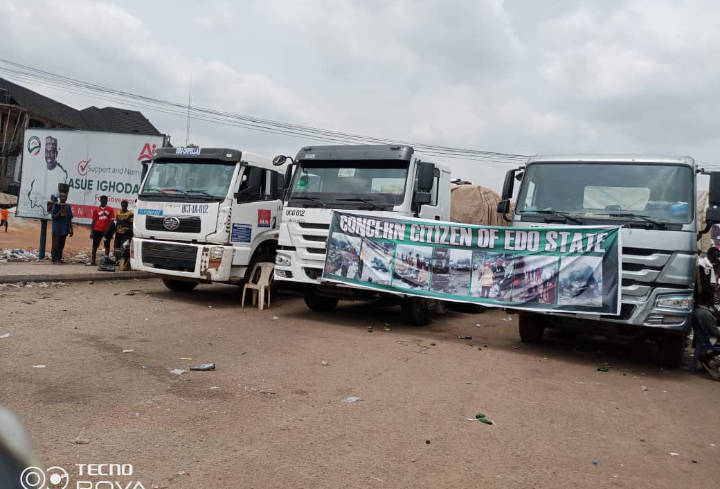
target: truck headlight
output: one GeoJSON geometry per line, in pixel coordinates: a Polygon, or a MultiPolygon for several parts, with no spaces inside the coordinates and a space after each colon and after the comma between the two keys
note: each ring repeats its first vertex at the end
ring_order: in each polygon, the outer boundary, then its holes
{"type": "Polygon", "coordinates": [[[210,251],[210,259],[213,260],[221,260],[223,256],[224,252],[224,248],[222,247],[212,247],[210,251]]]}
{"type": "Polygon", "coordinates": [[[276,257],[275,261],[276,265],[288,267],[291,266],[291,259],[288,257],[283,255],[277,254],[276,257]]]}
{"type": "Polygon", "coordinates": [[[680,311],[689,311],[692,309],[693,297],[692,295],[667,295],[658,297],[656,303],[656,308],[668,309],[680,311]]]}

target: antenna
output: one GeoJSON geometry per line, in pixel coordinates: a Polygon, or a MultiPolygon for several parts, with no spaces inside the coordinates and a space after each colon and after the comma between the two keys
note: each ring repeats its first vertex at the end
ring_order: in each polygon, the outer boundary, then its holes
{"type": "Polygon", "coordinates": [[[190,117],[192,97],[192,72],[190,75],[189,93],[188,98],[188,109],[187,113],[186,132],[186,139],[185,146],[187,147],[189,143],[190,123],[190,117]]]}

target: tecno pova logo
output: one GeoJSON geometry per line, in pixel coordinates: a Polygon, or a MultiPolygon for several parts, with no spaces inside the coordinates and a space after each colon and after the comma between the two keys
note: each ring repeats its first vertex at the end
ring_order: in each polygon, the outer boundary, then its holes
{"type": "Polygon", "coordinates": [[[20,486],[24,489],[66,489],[70,487],[77,489],[104,489],[108,488],[127,489],[145,489],[142,482],[132,480],[133,468],[132,464],[76,464],[77,470],[77,479],[72,487],[70,484],[70,477],[68,471],[58,466],[51,467],[44,471],[40,468],[31,466],[23,471],[20,478],[20,486]]]}
{"type": "Polygon", "coordinates": [[[41,142],[38,136],[33,136],[28,139],[27,148],[29,153],[33,155],[38,155],[40,151],[41,147],[41,142]]]}
{"type": "Polygon", "coordinates": [[[37,467],[32,466],[25,469],[21,475],[20,482],[23,489],[64,489],[68,487],[69,483],[69,473],[62,468],[55,466],[49,468],[45,471],[37,467]]]}

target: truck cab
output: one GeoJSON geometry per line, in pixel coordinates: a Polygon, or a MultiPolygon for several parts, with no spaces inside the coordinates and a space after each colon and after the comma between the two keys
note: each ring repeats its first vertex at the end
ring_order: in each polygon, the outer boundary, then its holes
{"type": "MultiPolygon", "coordinates": [[[[328,310],[334,308],[340,299],[374,298],[378,293],[328,283],[321,280],[326,254],[326,245],[333,210],[344,211],[350,210],[397,217],[418,217],[426,219],[448,221],[450,217],[450,170],[426,161],[416,155],[412,147],[400,145],[349,145],[345,146],[316,146],[301,148],[286,174],[287,187],[285,198],[275,270],[275,280],[304,284],[306,304],[313,310],[328,310]]],[[[401,302],[408,312],[414,307],[415,323],[426,323],[436,302],[425,299],[408,298],[401,302]]],[[[275,163],[284,163],[289,157],[278,156],[275,163]]]]}
{"type": "Polygon", "coordinates": [[[256,157],[245,160],[241,151],[227,148],[159,148],[154,151],[152,160],[147,166],[136,204],[131,251],[131,268],[159,275],[169,289],[176,291],[190,291],[199,283],[241,283],[256,262],[273,261],[279,232],[279,221],[282,205],[283,174],[269,162],[256,157]]]}
{"type": "Polygon", "coordinates": [[[508,213],[515,180],[521,182],[511,223],[513,227],[608,225],[622,226],[622,303],[619,315],[587,316],[580,314],[548,313],[520,313],[520,338],[526,342],[540,342],[545,327],[592,328],[610,330],[629,339],[659,339],[661,364],[676,367],[682,358],[686,337],[691,327],[698,231],[696,165],[692,158],[642,155],[565,155],[532,157],[523,167],[507,172],[502,199],[497,211],[508,213]]]}

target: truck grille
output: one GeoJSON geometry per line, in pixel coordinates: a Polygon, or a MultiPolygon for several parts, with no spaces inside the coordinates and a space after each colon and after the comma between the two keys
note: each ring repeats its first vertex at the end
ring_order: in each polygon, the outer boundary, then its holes
{"type": "Polygon", "coordinates": [[[628,286],[645,284],[649,285],[655,281],[672,256],[672,252],[668,251],[658,251],[640,248],[635,248],[625,247],[622,251],[622,258],[623,262],[622,267],[623,272],[622,281],[622,286],[628,286]]]}
{"type": "Polygon", "coordinates": [[[301,228],[308,229],[314,229],[329,230],[330,226],[329,224],[315,223],[299,222],[301,223],[298,223],[301,228]]]}
{"type": "Polygon", "coordinates": [[[193,233],[199,233],[201,230],[201,218],[196,216],[188,217],[178,217],[179,223],[180,223],[178,228],[173,230],[169,230],[164,227],[163,222],[165,218],[162,217],[146,216],[146,229],[154,231],[174,232],[193,233]]]}
{"type": "Polygon", "coordinates": [[[179,271],[194,272],[196,263],[197,253],[197,248],[193,246],[182,245],[171,243],[144,241],[142,244],[142,260],[144,265],[160,269],[179,271]]]}

